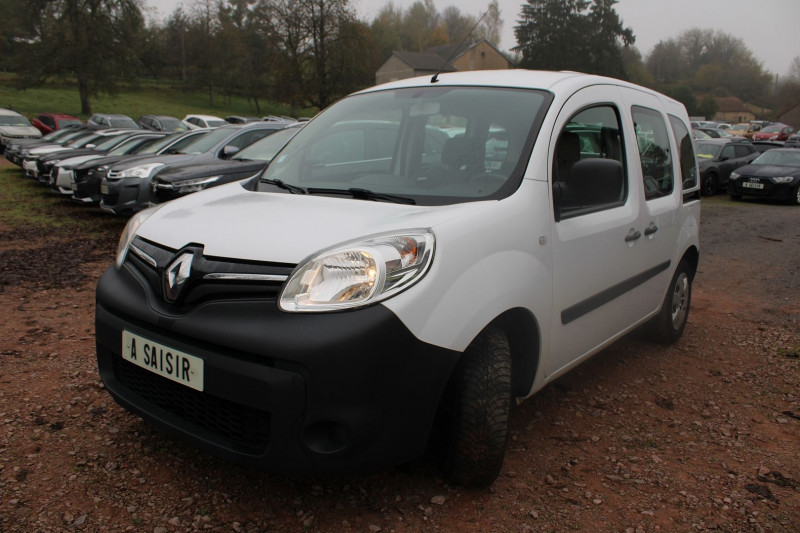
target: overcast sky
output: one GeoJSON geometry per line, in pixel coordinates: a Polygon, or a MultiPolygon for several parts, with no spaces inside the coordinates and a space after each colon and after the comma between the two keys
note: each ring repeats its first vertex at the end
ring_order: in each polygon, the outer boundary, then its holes
{"type": "MultiPolygon", "coordinates": [[[[636,37],[635,45],[645,57],[659,41],[676,37],[683,31],[694,28],[718,30],[741,38],[754,55],[768,71],[782,76],[786,74],[793,58],[800,55],[800,0],[619,0],[616,8],[625,26],[631,27],[636,37]]],[[[513,30],[525,0],[498,0],[504,22],[501,46],[506,51],[516,45],[513,30]]],[[[462,12],[477,16],[484,11],[490,0],[433,0],[437,10],[441,13],[448,5],[456,5],[462,12]]],[[[370,22],[386,2],[382,0],[351,0],[362,18],[370,22]]],[[[145,0],[146,4],[153,6],[162,17],[166,16],[180,4],[189,7],[193,0],[145,0]]],[[[396,6],[406,8],[413,4],[414,0],[393,0],[396,6]]]]}

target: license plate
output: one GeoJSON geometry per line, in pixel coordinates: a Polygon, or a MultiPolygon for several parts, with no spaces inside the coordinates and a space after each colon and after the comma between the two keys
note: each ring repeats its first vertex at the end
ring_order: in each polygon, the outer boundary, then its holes
{"type": "Polygon", "coordinates": [[[70,185],[71,190],[75,191],[79,190],[78,189],[77,183],[73,182],[70,185]]]}
{"type": "Polygon", "coordinates": [[[131,363],[165,378],[199,391],[204,391],[204,360],[200,358],[150,340],[123,329],[122,336],[122,358],[131,363]]]}
{"type": "Polygon", "coordinates": [[[108,186],[106,185],[101,185],[101,194],[108,194],[109,190],[108,186]]]}
{"type": "Polygon", "coordinates": [[[743,182],[741,186],[745,188],[758,189],[763,189],[764,187],[765,186],[761,183],[749,182],[743,182]]]}

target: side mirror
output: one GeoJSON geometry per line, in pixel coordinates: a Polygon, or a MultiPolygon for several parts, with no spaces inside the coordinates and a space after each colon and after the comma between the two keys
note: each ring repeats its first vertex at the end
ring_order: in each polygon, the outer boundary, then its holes
{"type": "Polygon", "coordinates": [[[625,192],[624,170],[621,162],[612,159],[594,158],[588,158],[577,161],[570,169],[568,180],[560,182],[553,183],[554,190],[555,218],[558,221],[574,212],[579,213],[601,206],[622,202],[625,192]]]}
{"type": "Polygon", "coordinates": [[[226,159],[229,158],[239,152],[241,150],[237,147],[232,145],[226,145],[222,150],[222,157],[226,159]]]}
{"type": "Polygon", "coordinates": [[[722,156],[721,155],[720,160],[721,162],[726,161],[730,159],[730,157],[726,155],[722,156]]]}
{"type": "Polygon", "coordinates": [[[96,147],[96,145],[91,143],[86,145],[85,144],[85,148],[92,149],[96,147]]]}

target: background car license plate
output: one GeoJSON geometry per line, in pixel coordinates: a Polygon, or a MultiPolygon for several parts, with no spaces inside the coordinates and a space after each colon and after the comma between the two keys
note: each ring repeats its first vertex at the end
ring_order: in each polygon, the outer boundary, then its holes
{"type": "Polygon", "coordinates": [[[763,189],[764,185],[762,183],[746,182],[742,182],[742,187],[746,188],[759,189],[763,189]]]}
{"type": "Polygon", "coordinates": [[[127,361],[165,378],[199,391],[203,391],[204,385],[204,359],[182,352],[132,333],[123,329],[122,336],[122,357],[127,361]]]}
{"type": "Polygon", "coordinates": [[[101,194],[108,194],[109,190],[108,186],[106,185],[101,185],[101,194]]]}

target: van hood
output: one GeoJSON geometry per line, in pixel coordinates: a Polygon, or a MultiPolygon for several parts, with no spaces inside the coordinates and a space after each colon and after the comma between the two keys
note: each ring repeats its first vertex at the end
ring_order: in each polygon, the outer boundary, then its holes
{"type": "Polygon", "coordinates": [[[315,252],[348,241],[388,231],[434,227],[455,217],[473,216],[497,201],[468,202],[449,206],[415,206],[346,198],[248,191],[238,182],[203,191],[164,204],[142,224],[137,233],[140,237],[176,250],[192,243],[203,245],[206,256],[296,264],[315,252]]]}

